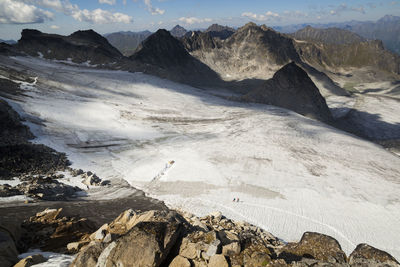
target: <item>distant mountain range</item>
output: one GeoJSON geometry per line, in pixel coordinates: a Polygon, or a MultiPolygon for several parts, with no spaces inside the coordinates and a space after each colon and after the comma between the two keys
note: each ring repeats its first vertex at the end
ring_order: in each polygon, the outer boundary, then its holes
{"type": "Polygon", "coordinates": [[[117,32],[103,35],[110,43],[112,45],[116,48],[125,56],[129,56],[133,54],[142,41],[143,41],[153,33],[149,31],[134,32],[128,31],[120,31],[122,32],[117,32]]]}
{"type": "Polygon", "coordinates": [[[1,42],[8,44],[14,44],[17,42],[14,40],[4,40],[0,39],[0,43],[3,43],[1,42]]]}
{"type": "Polygon", "coordinates": [[[314,28],[336,28],[345,29],[354,33],[355,33],[364,38],[372,40],[378,39],[383,41],[384,46],[388,49],[399,54],[400,54],[400,16],[387,15],[382,18],[376,21],[367,21],[363,22],[357,21],[353,21],[337,23],[317,24],[300,24],[285,26],[278,26],[272,27],[276,30],[283,33],[293,33],[304,28],[308,26],[312,26],[314,28]]]}
{"type": "Polygon", "coordinates": [[[172,36],[179,38],[183,37],[188,31],[184,28],[179,25],[177,25],[171,29],[170,32],[172,36]]]}

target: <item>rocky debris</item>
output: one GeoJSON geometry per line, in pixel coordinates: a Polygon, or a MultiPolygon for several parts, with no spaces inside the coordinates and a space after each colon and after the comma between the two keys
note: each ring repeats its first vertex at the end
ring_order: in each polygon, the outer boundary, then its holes
{"type": "Polygon", "coordinates": [[[21,123],[22,119],[5,101],[0,100],[0,125],[3,125],[0,129],[0,179],[10,179],[11,177],[20,176],[26,174],[32,175],[37,174],[53,174],[57,171],[61,170],[65,170],[70,163],[64,153],[59,153],[47,146],[29,143],[29,139],[33,139],[33,135],[26,126],[21,123]]]}
{"type": "Polygon", "coordinates": [[[67,60],[71,60],[76,63],[90,62],[90,64],[105,64],[117,61],[123,58],[122,54],[118,50],[108,43],[107,39],[106,39],[92,30],[80,31],[75,32],[68,36],[64,36],[55,34],[49,34],[43,33],[37,30],[24,29],[21,34],[21,39],[18,41],[17,48],[32,56],[41,56],[48,59],[67,60]]]}
{"type": "Polygon", "coordinates": [[[14,264],[18,262],[18,253],[15,242],[12,235],[6,230],[1,227],[0,230],[0,263],[4,266],[13,266],[14,264]]]}
{"type": "Polygon", "coordinates": [[[65,171],[66,167],[70,165],[70,163],[64,153],[60,153],[44,145],[25,143],[26,144],[21,144],[5,146],[0,146],[0,178],[3,179],[9,177],[17,176],[25,174],[39,174],[46,175],[53,174],[58,171],[65,171]]]}
{"type": "Polygon", "coordinates": [[[241,98],[245,101],[263,103],[278,106],[292,110],[300,114],[329,123],[333,122],[333,118],[324,98],[320,93],[319,90],[304,70],[295,63],[293,62],[284,66],[284,67],[274,74],[273,78],[267,81],[259,88],[252,90],[241,98]]]}
{"type": "Polygon", "coordinates": [[[64,184],[54,179],[54,178],[58,176],[46,176],[38,175],[34,176],[24,176],[20,178],[23,182],[13,187],[7,184],[0,186],[0,197],[5,197],[17,195],[24,195],[35,199],[51,201],[66,200],[70,198],[76,197],[77,192],[82,190],[79,188],[64,184]]]}
{"type": "Polygon", "coordinates": [[[64,252],[68,249],[69,253],[78,253],[70,267],[97,266],[168,266],[172,267],[183,266],[247,267],[276,266],[399,266],[398,262],[389,254],[364,244],[358,246],[348,259],[337,241],[333,238],[323,234],[306,232],[299,242],[285,244],[271,234],[255,226],[245,222],[236,222],[224,217],[219,211],[200,218],[186,212],[165,210],[159,211],[154,210],[142,212],[130,209],[123,212],[111,222],[104,224],[95,231],[87,226],[88,222],[82,219],[66,218],[61,215],[62,209],[41,211],[29,220],[31,237],[28,243],[33,248],[32,244],[41,244],[35,246],[47,250],[64,252]],[[72,241],[67,244],[66,239],[72,241]],[[197,226],[201,223],[202,227],[197,226]]]}
{"type": "Polygon", "coordinates": [[[86,237],[95,230],[94,223],[84,218],[70,217],[63,216],[62,212],[62,208],[58,209],[47,209],[31,217],[22,224],[23,233],[18,244],[21,246],[20,250],[24,250],[30,248],[38,248],[44,251],[50,251],[62,253],[67,252],[67,244],[79,241],[86,237]]]}
{"type": "Polygon", "coordinates": [[[29,267],[33,265],[39,264],[47,261],[46,257],[45,259],[41,254],[34,254],[36,255],[29,256],[19,261],[14,267],[29,267]]]}
{"type": "Polygon", "coordinates": [[[297,261],[302,258],[308,258],[330,263],[333,264],[342,264],[346,263],[346,256],[337,240],[329,236],[317,233],[309,232],[305,232],[299,243],[290,243],[282,248],[281,252],[279,253],[279,257],[284,259],[288,262],[297,261]]]}
{"type": "Polygon", "coordinates": [[[349,262],[350,266],[358,267],[369,266],[388,266],[386,267],[395,266],[400,266],[400,263],[393,257],[389,254],[381,250],[375,248],[366,244],[359,244],[354,251],[350,254],[348,263],[349,262]]]}

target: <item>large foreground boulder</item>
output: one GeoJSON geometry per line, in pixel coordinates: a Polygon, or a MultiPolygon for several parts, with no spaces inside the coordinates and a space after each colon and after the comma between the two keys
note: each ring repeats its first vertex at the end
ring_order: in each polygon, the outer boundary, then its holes
{"type": "Polygon", "coordinates": [[[99,257],[98,266],[112,267],[113,266],[159,266],[163,263],[179,235],[182,226],[176,222],[141,222],[133,228],[125,235],[109,245],[102,253],[99,257]]]}

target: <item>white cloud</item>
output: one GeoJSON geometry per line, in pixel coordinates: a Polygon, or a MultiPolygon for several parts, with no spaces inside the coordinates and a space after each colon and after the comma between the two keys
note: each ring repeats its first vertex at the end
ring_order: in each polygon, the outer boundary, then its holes
{"type": "Polygon", "coordinates": [[[98,0],[100,4],[104,4],[115,5],[116,1],[117,0],[98,0]]]}
{"type": "Polygon", "coordinates": [[[53,29],[59,29],[60,27],[56,25],[51,25],[50,28],[53,29]]]}
{"type": "Polygon", "coordinates": [[[178,21],[180,21],[187,24],[195,24],[207,22],[211,22],[213,20],[209,18],[203,18],[205,19],[193,17],[182,17],[178,19],[180,20],[178,21]]]}
{"type": "Polygon", "coordinates": [[[53,14],[50,12],[25,3],[13,0],[0,0],[0,23],[17,24],[37,23],[41,23],[46,20],[50,20],[53,18],[53,14]]]}
{"type": "MultiPolygon", "coordinates": [[[[33,5],[51,9],[55,11],[64,13],[66,15],[71,16],[75,19],[79,21],[85,21],[85,22],[102,24],[107,23],[131,23],[133,19],[131,16],[121,13],[114,13],[101,9],[89,10],[85,9],[81,10],[77,4],[73,4],[68,0],[0,0],[0,5],[5,2],[9,2],[14,4],[23,5],[28,5],[32,8],[40,11],[46,15],[53,16],[51,12],[39,9],[33,5]]],[[[101,3],[106,3],[111,4],[116,2],[116,0],[97,0],[101,3]]],[[[37,22],[43,22],[45,19],[38,19],[37,22]]],[[[20,16],[29,18],[29,16],[23,15],[20,16]]],[[[4,9],[4,8],[0,10],[0,14],[4,9]]],[[[0,16],[0,24],[1,22],[1,14],[0,16]]],[[[33,23],[31,22],[23,22],[26,23],[33,23]]],[[[5,14],[12,12],[9,11],[5,14]]],[[[7,6],[11,6],[8,3],[7,6]]]]}
{"type": "Polygon", "coordinates": [[[270,11],[265,12],[267,13],[261,14],[257,14],[250,12],[246,12],[242,13],[241,17],[246,17],[251,19],[259,21],[276,20],[280,19],[280,15],[277,13],[272,12],[270,11]]]}
{"type": "Polygon", "coordinates": [[[146,5],[149,12],[153,15],[161,15],[165,13],[165,10],[163,10],[158,8],[154,8],[152,5],[151,0],[144,0],[145,5],[146,5]]]}
{"type": "Polygon", "coordinates": [[[79,21],[86,21],[86,22],[102,24],[109,23],[131,23],[132,21],[132,17],[125,14],[119,13],[112,13],[108,11],[100,9],[96,9],[91,11],[84,9],[82,10],[76,11],[72,13],[72,17],[79,21]]]}

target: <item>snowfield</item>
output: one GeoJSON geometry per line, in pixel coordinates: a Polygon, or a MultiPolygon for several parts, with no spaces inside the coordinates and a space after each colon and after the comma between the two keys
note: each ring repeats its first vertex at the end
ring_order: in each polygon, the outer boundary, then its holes
{"type": "MultiPolygon", "coordinates": [[[[35,86],[25,86],[27,97],[20,97],[20,101],[8,100],[27,120],[38,142],[67,153],[74,167],[93,171],[104,179],[124,179],[134,186],[176,208],[182,208],[197,215],[204,215],[216,210],[236,220],[245,220],[262,227],[286,241],[297,241],[305,231],[315,231],[333,236],[340,242],[345,252],[350,253],[357,244],[364,242],[390,253],[400,260],[400,158],[376,145],[290,111],[272,106],[232,102],[215,96],[212,91],[205,91],[143,74],[118,71],[109,71],[66,65],[45,60],[28,58],[13,58],[14,63],[6,63],[15,68],[30,69],[30,74],[38,78],[35,86]],[[232,202],[233,198],[239,198],[241,202],[232,202]]],[[[399,121],[400,108],[390,107],[398,113],[391,113],[391,121],[399,121]]],[[[115,197],[122,196],[116,192],[115,197]]]]}

